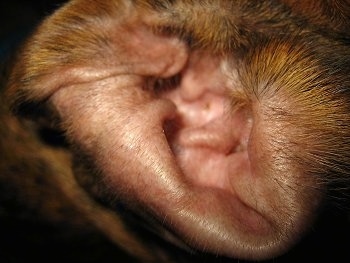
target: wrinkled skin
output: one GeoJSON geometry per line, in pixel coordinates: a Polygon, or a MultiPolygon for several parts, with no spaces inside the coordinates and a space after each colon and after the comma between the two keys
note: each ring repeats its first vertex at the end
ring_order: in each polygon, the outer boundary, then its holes
{"type": "MultiPolygon", "coordinates": [[[[96,36],[88,21],[79,28],[79,33],[68,30],[58,36],[47,34],[49,28],[79,10],[84,18],[96,15],[91,9],[80,10],[88,1],[72,1],[43,25],[24,50],[29,56],[28,61],[13,71],[10,81],[8,95],[16,107],[27,102],[44,103],[56,118],[48,121],[65,132],[74,153],[88,158],[97,173],[103,192],[94,193],[99,197],[113,196],[137,212],[147,220],[150,216],[163,224],[177,241],[199,250],[234,258],[260,260],[278,256],[295,244],[312,221],[321,202],[324,186],[304,167],[305,163],[312,162],[313,151],[321,151],[330,145],[317,144],[307,139],[312,136],[323,138],[339,129],[334,122],[325,127],[324,116],[332,115],[339,119],[342,113],[334,106],[340,99],[334,95],[330,104],[323,108],[310,108],[318,102],[306,92],[300,95],[300,91],[313,83],[323,85],[320,94],[321,99],[332,88],[320,80],[316,70],[322,63],[309,53],[318,53],[305,42],[287,38],[264,37],[259,46],[237,42],[234,48],[230,45],[216,46],[216,39],[199,40],[195,45],[186,39],[201,39],[193,29],[187,38],[176,34],[176,30],[170,34],[153,30],[159,24],[167,24],[157,12],[135,8],[127,1],[111,1],[124,3],[119,6],[108,3],[121,18],[100,16],[105,28],[92,24],[102,33],[96,36]],[[62,40],[62,50],[56,51],[51,45],[62,40]],[[35,49],[41,50],[42,54],[36,59],[35,49]],[[301,80],[293,79],[297,71],[301,80]],[[310,77],[310,82],[302,83],[306,77],[310,77]],[[42,72],[36,68],[44,64],[42,72]],[[105,42],[97,41],[106,36],[105,42]]],[[[324,48],[326,58],[331,45],[327,42],[324,48]]],[[[309,34],[307,38],[319,40],[320,36],[309,34]]],[[[341,46],[339,52],[349,55],[341,46]]],[[[209,10],[197,8],[201,13],[209,10]]],[[[226,1],[216,1],[224,6],[226,1]]]]}
{"type": "MultiPolygon", "coordinates": [[[[251,164],[253,158],[259,158],[259,163],[264,163],[264,157],[256,157],[253,147],[264,147],[251,144],[253,124],[249,116],[240,110],[232,115],[229,110],[230,104],[226,91],[220,86],[205,86],[201,83],[212,84],[204,80],[192,85],[193,79],[189,76],[190,87],[198,87],[198,94],[186,94],[186,80],[183,76],[183,86],[160,97],[153,97],[141,87],[145,85],[139,76],[126,73],[119,75],[62,88],[51,97],[53,101],[69,129],[70,137],[96,159],[97,167],[106,175],[105,182],[112,189],[124,186],[121,194],[125,199],[148,207],[151,213],[158,214],[160,219],[165,218],[171,222],[171,227],[190,240],[196,237],[194,245],[204,247],[220,242],[220,250],[231,256],[236,255],[246,257],[246,249],[240,246],[252,246],[251,250],[269,251],[271,254],[285,246],[279,239],[280,232],[284,232],[284,225],[278,226],[282,216],[285,224],[299,199],[289,200],[290,196],[285,197],[286,191],[279,185],[263,182],[270,179],[255,166],[251,164]],[[173,139],[168,142],[163,128],[166,121],[171,124],[175,123],[177,133],[172,135],[173,130],[168,131],[173,139]],[[279,209],[279,214],[274,214],[273,209],[279,209]],[[278,247],[272,246],[273,242],[279,242],[278,247]],[[203,228],[208,229],[203,236],[203,228]],[[278,204],[285,204],[280,209],[278,204]],[[250,150],[254,155],[248,155],[250,150]]],[[[287,235],[296,235],[306,222],[306,215],[297,213],[293,217],[294,224],[300,225],[287,235]]],[[[288,184],[296,183],[294,178],[288,178],[288,184]]],[[[193,69],[186,69],[196,75],[196,64],[193,69]]],[[[160,67],[159,74],[169,74],[160,67]]],[[[260,257],[259,253],[254,251],[256,257],[260,257]]],[[[141,71],[138,75],[147,75],[141,71]]],[[[302,191],[298,196],[304,196],[302,191]]]]}

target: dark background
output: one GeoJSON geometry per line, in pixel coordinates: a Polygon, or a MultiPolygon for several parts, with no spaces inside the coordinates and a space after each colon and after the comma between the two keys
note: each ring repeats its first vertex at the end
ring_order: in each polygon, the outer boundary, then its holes
{"type": "MultiPolygon", "coordinates": [[[[346,206],[343,206],[338,209],[326,210],[325,215],[316,224],[309,234],[291,252],[279,259],[272,260],[274,262],[300,262],[305,259],[308,262],[315,262],[323,260],[327,262],[350,262],[350,221],[346,206]]],[[[54,10],[66,1],[60,0],[34,0],[30,1],[26,0],[2,0],[0,3],[0,63],[4,62],[14,50],[15,52],[17,46],[33,29],[42,18],[49,15],[54,10]]],[[[96,256],[96,262],[108,258],[108,253],[112,256],[114,255],[113,248],[110,247],[103,251],[104,255],[96,256]]],[[[24,249],[25,244],[22,239],[22,246],[14,247],[12,253],[21,253],[24,249]]],[[[32,227],[24,224],[18,227],[20,232],[22,227],[24,231],[29,231],[25,228],[32,227]]],[[[42,228],[33,225],[33,231],[42,230],[42,228]]],[[[51,245],[43,243],[43,252],[51,245]]],[[[95,246],[102,245],[111,246],[108,243],[102,242],[95,246]]],[[[0,252],[4,246],[0,243],[0,252]]],[[[82,262],[89,261],[86,257],[82,262]]],[[[5,263],[4,261],[0,258],[0,262],[5,263]]],[[[27,242],[32,242],[29,238],[27,242]]],[[[75,245],[79,248],[79,243],[75,245]]],[[[74,249],[69,252],[74,253],[74,249]]],[[[88,256],[90,254],[86,251],[88,256]]]]}
{"type": "Polygon", "coordinates": [[[33,28],[41,19],[49,14],[63,3],[68,1],[60,0],[1,0],[0,3],[0,61],[7,57],[9,51],[13,50],[16,46],[26,35],[30,33],[33,28]]]}

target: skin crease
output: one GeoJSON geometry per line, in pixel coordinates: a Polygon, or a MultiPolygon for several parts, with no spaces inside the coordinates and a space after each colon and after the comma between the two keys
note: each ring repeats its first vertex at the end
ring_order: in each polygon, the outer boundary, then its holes
{"type": "MultiPolygon", "coordinates": [[[[295,244],[313,221],[322,200],[326,184],[319,177],[346,176],[348,169],[346,165],[332,166],[334,153],[343,147],[344,154],[339,162],[347,163],[346,145],[340,146],[334,138],[350,139],[346,129],[339,130],[348,122],[346,89],[350,83],[346,69],[350,60],[349,47],[338,38],[338,29],[326,36],[313,25],[301,28],[297,26],[305,17],[289,13],[283,4],[267,1],[263,5],[272,15],[281,14],[287,22],[264,23],[271,15],[252,16],[261,7],[244,5],[251,2],[209,1],[201,6],[190,1],[167,2],[162,6],[152,1],[141,1],[134,3],[127,1],[77,1],[70,2],[45,21],[22,50],[10,76],[7,95],[15,112],[32,110],[32,118],[37,118],[39,125],[49,125],[64,131],[73,153],[77,160],[82,156],[92,160],[93,169],[88,176],[99,178],[100,190],[89,189],[98,199],[116,199],[148,221],[159,221],[170,234],[170,240],[181,246],[188,246],[197,250],[232,258],[255,260],[269,259],[283,254],[295,244]],[[218,27],[206,28],[205,19],[209,12],[218,27]],[[196,17],[185,21],[186,9],[196,11],[196,17]],[[239,13],[252,15],[251,23],[246,23],[239,13]],[[285,29],[290,35],[279,36],[285,29]],[[338,65],[338,56],[342,58],[343,65],[338,65]],[[37,110],[44,106],[44,114],[37,110]],[[310,142],[309,137],[320,138],[310,142]],[[241,32],[234,30],[242,25],[241,32]],[[314,47],[308,44],[318,42],[314,47]]],[[[117,238],[113,241],[121,246],[122,241],[117,238]]]]}

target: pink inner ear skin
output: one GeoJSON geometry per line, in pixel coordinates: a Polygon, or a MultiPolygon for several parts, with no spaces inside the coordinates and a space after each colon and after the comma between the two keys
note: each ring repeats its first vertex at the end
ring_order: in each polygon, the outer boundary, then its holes
{"type": "Polygon", "coordinates": [[[171,101],[177,106],[177,114],[171,121],[172,130],[168,130],[169,142],[179,164],[188,179],[194,184],[223,189],[235,195],[234,189],[231,185],[231,181],[236,179],[234,174],[248,172],[250,168],[247,146],[251,128],[251,117],[247,115],[243,108],[233,111],[231,104],[232,99],[229,95],[226,78],[221,72],[219,61],[209,56],[200,53],[192,56],[191,60],[182,74],[181,82],[178,87],[161,95],[171,101]]]}

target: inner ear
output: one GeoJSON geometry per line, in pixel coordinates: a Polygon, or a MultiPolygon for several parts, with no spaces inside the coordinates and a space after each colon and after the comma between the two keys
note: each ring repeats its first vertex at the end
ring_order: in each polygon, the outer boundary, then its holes
{"type": "Polygon", "coordinates": [[[303,190],[298,188],[298,173],[288,161],[282,166],[278,165],[285,160],[273,143],[284,138],[281,134],[275,134],[280,129],[273,120],[269,119],[264,110],[263,102],[257,102],[243,89],[234,64],[223,58],[212,55],[204,51],[193,51],[182,71],[170,80],[156,81],[156,95],[157,99],[170,101],[176,106],[174,115],[163,122],[163,128],[171,151],[172,169],[177,172],[171,177],[160,171],[157,176],[150,177],[157,183],[159,179],[166,180],[168,186],[178,182],[176,194],[156,200],[151,196],[143,194],[144,202],[154,201],[159,208],[155,213],[178,235],[194,247],[232,257],[251,259],[264,259],[282,253],[295,242],[303,229],[308,215],[304,210],[301,202],[303,190]]]}
{"type": "Polygon", "coordinates": [[[241,98],[237,98],[234,94],[239,94],[241,88],[233,72],[229,75],[223,73],[223,65],[225,61],[203,52],[198,51],[193,53],[187,65],[181,73],[170,79],[158,83],[156,90],[160,97],[169,99],[176,105],[177,111],[175,117],[166,123],[166,132],[168,140],[181,168],[192,183],[204,186],[224,188],[228,191],[234,191],[230,185],[232,168],[234,166],[238,168],[243,172],[249,169],[248,155],[247,150],[252,123],[247,104],[242,106],[241,98]]]}

